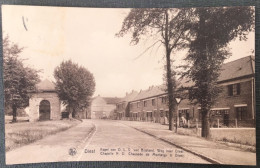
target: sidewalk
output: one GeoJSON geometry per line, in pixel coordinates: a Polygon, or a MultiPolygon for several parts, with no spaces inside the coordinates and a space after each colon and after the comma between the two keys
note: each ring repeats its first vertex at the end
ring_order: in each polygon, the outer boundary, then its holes
{"type": "Polygon", "coordinates": [[[178,147],[182,148],[182,149],[198,155],[206,159],[211,160],[211,162],[220,164],[241,165],[256,165],[256,153],[248,152],[243,151],[238,148],[231,147],[226,145],[211,141],[206,140],[203,138],[176,134],[169,130],[168,131],[168,126],[155,123],[148,122],[126,121],[120,121],[120,122],[133,128],[148,134],[166,142],[173,144],[178,147]]]}

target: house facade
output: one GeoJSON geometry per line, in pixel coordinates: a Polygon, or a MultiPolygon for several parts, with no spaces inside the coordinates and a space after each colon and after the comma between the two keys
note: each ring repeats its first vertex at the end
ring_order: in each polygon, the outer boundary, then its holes
{"type": "MultiPolygon", "coordinates": [[[[255,117],[256,113],[255,108],[255,62],[254,57],[248,56],[222,65],[220,76],[218,80],[218,85],[222,90],[217,99],[215,103],[212,107],[210,112],[211,126],[216,128],[218,124],[223,127],[235,127],[239,126],[244,127],[251,126],[249,127],[255,126],[255,117]]],[[[192,105],[188,99],[181,101],[179,105],[179,117],[183,116],[186,120],[191,122],[192,125],[196,120],[201,121],[201,114],[199,105],[192,105]]]]}
{"type": "Polygon", "coordinates": [[[93,119],[111,118],[113,118],[115,109],[116,109],[116,103],[121,100],[118,98],[105,97],[101,97],[99,94],[98,96],[93,98],[91,102],[90,111],[90,118],[93,119]]]}
{"type": "Polygon", "coordinates": [[[132,92],[128,93],[126,93],[126,96],[120,100],[120,101],[116,103],[115,119],[121,119],[125,117],[129,117],[131,116],[130,113],[130,106],[129,102],[133,101],[134,99],[138,94],[138,92],[133,90],[132,92]]]}
{"type": "MultiPolygon", "coordinates": [[[[219,126],[224,127],[255,126],[255,114],[256,116],[255,107],[255,64],[254,57],[249,56],[227,63],[223,64],[220,75],[218,79],[218,85],[222,90],[210,112],[211,127],[215,127],[219,126]]],[[[124,106],[129,106],[129,116],[125,116],[132,120],[139,120],[150,121],[167,124],[169,118],[168,105],[168,101],[166,89],[161,86],[153,86],[146,90],[140,92],[124,106]]],[[[188,99],[182,99],[178,105],[178,114],[179,118],[177,122],[180,126],[186,124],[195,125],[196,122],[200,123],[201,117],[200,106],[192,104],[188,99]]],[[[180,80],[181,86],[187,85],[184,80],[180,80]]],[[[174,113],[174,122],[176,122],[176,112],[174,113]]]]}
{"type": "Polygon", "coordinates": [[[37,91],[32,93],[31,92],[31,97],[29,101],[29,121],[31,122],[35,121],[52,120],[57,120],[61,119],[61,103],[59,98],[58,95],[55,90],[55,85],[47,79],[43,81],[36,85],[37,91]]]}
{"type": "Polygon", "coordinates": [[[148,88],[150,89],[145,90],[141,90],[135,98],[130,102],[129,101],[130,113],[130,119],[133,120],[153,121],[156,122],[168,122],[164,120],[166,116],[167,119],[169,112],[168,113],[167,97],[167,93],[163,87],[164,86],[152,86],[148,88]]]}

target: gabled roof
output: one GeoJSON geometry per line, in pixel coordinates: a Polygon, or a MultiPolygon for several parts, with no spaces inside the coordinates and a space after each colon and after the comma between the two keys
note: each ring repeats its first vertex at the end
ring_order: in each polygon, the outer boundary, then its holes
{"type": "Polygon", "coordinates": [[[55,91],[55,84],[47,79],[46,79],[42,81],[36,85],[37,90],[40,91],[55,91]]]}
{"type": "Polygon", "coordinates": [[[139,100],[151,97],[158,95],[164,94],[167,93],[166,90],[165,90],[163,85],[159,86],[152,86],[148,88],[150,89],[145,90],[141,90],[137,96],[131,101],[134,101],[139,100]]]}
{"type": "MultiPolygon", "coordinates": [[[[223,64],[221,68],[220,76],[219,77],[218,82],[223,82],[229,80],[238,79],[236,78],[246,77],[250,75],[254,75],[255,73],[255,58],[251,56],[247,56],[231,62],[223,64]]],[[[126,100],[131,101],[136,101],[144,99],[149,98],[167,93],[164,85],[159,85],[161,86],[154,86],[148,87],[150,88],[146,90],[142,90],[136,94],[136,93],[130,97],[132,98],[127,99],[127,94],[126,97],[122,99],[122,101],[126,100]]],[[[182,78],[178,80],[177,79],[178,85],[178,87],[189,87],[195,84],[193,82],[187,78],[182,78]]]]}
{"type": "Polygon", "coordinates": [[[108,104],[115,104],[119,102],[120,100],[121,102],[121,98],[113,97],[103,97],[104,99],[107,103],[108,104]]]}
{"type": "Polygon", "coordinates": [[[243,77],[250,75],[253,75],[255,72],[255,58],[252,56],[247,56],[231,62],[226,63],[222,65],[221,72],[219,77],[218,82],[220,82],[224,81],[238,78],[243,77]]]}
{"type": "MultiPolygon", "coordinates": [[[[241,78],[256,74],[255,73],[255,57],[251,56],[248,56],[223,64],[221,68],[220,75],[217,82],[223,82],[238,79],[236,78],[241,78]]],[[[181,83],[180,86],[185,87],[189,87],[195,84],[194,83],[194,82],[185,77],[178,80],[181,83]]]]}
{"type": "Polygon", "coordinates": [[[91,102],[92,106],[97,104],[101,105],[100,104],[104,105],[107,104],[107,103],[104,98],[99,95],[97,96],[92,98],[91,102]]]}
{"type": "Polygon", "coordinates": [[[126,96],[119,101],[118,103],[126,102],[130,102],[130,101],[134,100],[134,99],[138,94],[138,92],[133,90],[131,93],[126,93],[126,96]]]}
{"type": "Polygon", "coordinates": [[[120,102],[122,98],[112,97],[102,97],[99,95],[95,97],[93,97],[91,98],[91,102],[96,101],[103,101],[107,104],[115,104],[119,102],[119,100],[120,102]]]}

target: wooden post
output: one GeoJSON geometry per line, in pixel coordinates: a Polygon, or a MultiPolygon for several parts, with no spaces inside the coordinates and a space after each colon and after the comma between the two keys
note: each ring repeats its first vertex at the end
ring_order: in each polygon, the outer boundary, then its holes
{"type": "Polygon", "coordinates": [[[179,126],[179,114],[178,109],[178,105],[177,103],[177,107],[176,120],[176,127],[175,131],[177,134],[177,129],[179,126]]]}
{"type": "Polygon", "coordinates": [[[235,127],[237,128],[238,127],[237,124],[237,119],[235,119],[235,127]]]}
{"type": "Polygon", "coordinates": [[[219,129],[219,119],[217,119],[217,125],[219,129]]]}
{"type": "Polygon", "coordinates": [[[197,117],[195,121],[196,123],[196,134],[198,135],[199,130],[198,127],[198,121],[197,117]]]}

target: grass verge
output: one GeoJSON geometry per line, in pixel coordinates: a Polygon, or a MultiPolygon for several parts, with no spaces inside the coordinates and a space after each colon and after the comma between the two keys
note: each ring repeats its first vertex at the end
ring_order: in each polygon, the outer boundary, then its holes
{"type": "Polygon", "coordinates": [[[22,146],[36,141],[45,137],[49,135],[52,135],[62,131],[64,131],[80,123],[80,122],[81,121],[72,119],[72,120],[67,119],[65,120],[46,121],[38,122],[32,122],[34,123],[28,122],[14,123],[6,124],[5,127],[5,142],[6,152],[22,146]]]}

